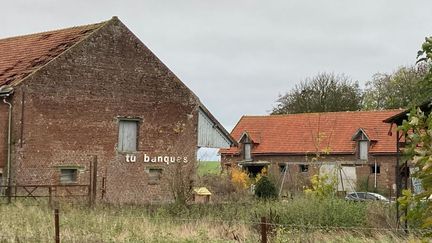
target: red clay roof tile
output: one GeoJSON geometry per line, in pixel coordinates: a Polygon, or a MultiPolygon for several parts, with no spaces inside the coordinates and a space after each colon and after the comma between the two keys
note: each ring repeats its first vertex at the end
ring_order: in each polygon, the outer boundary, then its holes
{"type": "Polygon", "coordinates": [[[2,39],[0,39],[0,86],[2,85],[14,83],[26,77],[47,63],[51,60],[65,51],[73,45],[92,33],[106,22],[101,23],[81,26],[64,29],[45,32],[2,39]]]}
{"type": "MultiPolygon", "coordinates": [[[[370,149],[370,153],[394,153],[396,149],[395,137],[387,135],[390,129],[390,125],[383,122],[383,120],[401,112],[401,110],[387,110],[383,111],[367,111],[345,112],[311,113],[283,115],[263,116],[243,116],[230,134],[236,139],[239,139],[242,133],[246,131],[256,137],[258,133],[260,138],[259,144],[253,145],[252,154],[280,153],[283,154],[306,154],[327,151],[331,153],[354,153],[356,149],[356,142],[352,141],[352,137],[360,127],[374,140],[370,149]]],[[[222,149],[220,154],[235,154],[239,152],[237,146],[230,149],[222,149]]]]}

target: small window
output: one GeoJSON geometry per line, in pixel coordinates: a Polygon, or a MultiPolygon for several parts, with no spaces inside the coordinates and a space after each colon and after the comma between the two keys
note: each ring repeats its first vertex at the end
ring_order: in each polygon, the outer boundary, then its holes
{"type": "Polygon", "coordinates": [[[375,174],[380,174],[380,165],[376,165],[376,168],[375,165],[371,165],[370,167],[371,169],[371,173],[373,174],[377,173],[375,174]]]}
{"type": "Polygon", "coordinates": [[[156,168],[153,168],[149,169],[149,184],[158,184],[161,178],[162,170],[163,169],[156,168]]]}
{"type": "Polygon", "coordinates": [[[245,143],[244,146],[244,159],[247,160],[251,160],[251,144],[249,143],[245,143]]]}
{"type": "Polygon", "coordinates": [[[77,181],[77,171],[78,173],[77,169],[60,169],[60,183],[63,184],[76,183],[77,181]]]}
{"type": "Polygon", "coordinates": [[[367,141],[361,140],[363,141],[359,141],[359,159],[363,160],[367,160],[368,158],[368,141],[367,141]]]}
{"type": "Polygon", "coordinates": [[[138,121],[134,120],[120,120],[119,123],[119,130],[118,147],[118,151],[127,152],[135,152],[137,149],[137,141],[138,125],[138,121]]]}
{"type": "Polygon", "coordinates": [[[286,164],[279,164],[279,169],[280,173],[284,173],[287,172],[288,168],[286,164]]]}
{"type": "Polygon", "coordinates": [[[308,172],[309,168],[309,165],[304,164],[300,164],[299,166],[300,172],[308,172]]]}

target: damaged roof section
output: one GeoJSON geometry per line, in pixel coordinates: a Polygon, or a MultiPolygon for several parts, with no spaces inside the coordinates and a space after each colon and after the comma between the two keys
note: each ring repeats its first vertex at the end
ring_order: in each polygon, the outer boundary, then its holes
{"type": "Polygon", "coordinates": [[[91,34],[107,22],[103,22],[97,24],[87,25],[52,31],[33,34],[1,39],[0,40],[0,86],[5,85],[14,84],[30,75],[32,73],[46,64],[53,59],[67,50],[72,46],[91,34]]]}

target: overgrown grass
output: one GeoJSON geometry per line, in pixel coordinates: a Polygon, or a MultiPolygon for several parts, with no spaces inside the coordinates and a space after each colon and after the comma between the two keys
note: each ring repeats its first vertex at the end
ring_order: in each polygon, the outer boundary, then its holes
{"type": "MultiPolygon", "coordinates": [[[[301,197],[286,201],[252,201],[244,203],[234,203],[199,205],[178,205],[174,204],[137,206],[131,205],[98,205],[94,208],[76,205],[60,204],[61,235],[64,242],[233,242],[237,241],[246,242],[259,242],[259,224],[261,216],[266,216],[270,224],[271,238],[272,242],[293,242],[314,241],[332,241],[339,242],[347,240],[353,242],[372,242],[376,240],[383,242],[404,241],[408,239],[391,231],[391,206],[377,203],[359,203],[347,202],[341,199],[320,199],[305,197],[301,197]],[[376,228],[379,226],[390,230],[367,230],[372,227],[376,228]]],[[[10,205],[0,205],[0,242],[47,242],[52,240],[54,232],[53,210],[45,206],[28,206],[21,203],[17,203],[10,205]]]]}
{"type": "Polygon", "coordinates": [[[219,174],[221,171],[220,161],[200,161],[198,165],[198,175],[201,176],[209,174],[219,174]]]}

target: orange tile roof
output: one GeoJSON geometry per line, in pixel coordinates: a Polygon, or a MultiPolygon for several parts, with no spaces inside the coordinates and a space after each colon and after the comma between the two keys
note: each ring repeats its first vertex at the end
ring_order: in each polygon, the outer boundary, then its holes
{"type": "Polygon", "coordinates": [[[2,39],[0,39],[0,85],[11,84],[21,80],[40,68],[50,61],[87,36],[103,25],[105,22],[101,23],[81,26],[64,29],[45,32],[2,39]]]}
{"type": "MultiPolygon", "coordinates": [[[[387,110],[383,111],[366,111],[344,112],[312,113],[265,116],[243,116],[230,134],[238,140],[245,130],[253,138],[259,137],[259,143],[254,145],[252,151],[253,154],[306,154],[326,151],[336,154],[349,154],[354,153],[356,149],[356,145],[352,138],[359,128],[362,128],[373,141],[370,150],[371,153],[394,153],[396,150],[396,137],[387,135],[391,126],[383,122],[383,120],[401,112],[401,110],[387,110]]],[[[220,154],[237,154],[240,150],[236,147],[228,149],[222,149],[220,154]]]]}

